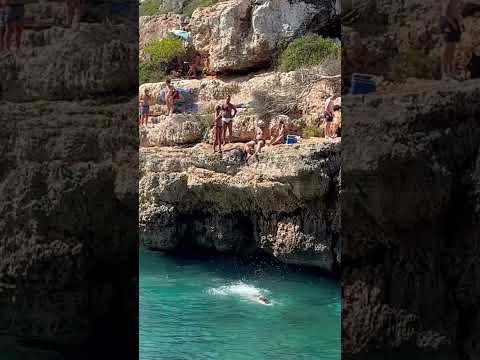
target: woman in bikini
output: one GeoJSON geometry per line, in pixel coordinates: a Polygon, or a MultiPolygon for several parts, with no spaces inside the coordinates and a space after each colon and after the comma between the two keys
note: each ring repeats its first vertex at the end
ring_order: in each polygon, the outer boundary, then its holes
{"type": "Polygon", "coordinates": [[[223,123],[222,121],[221,106],[217,105],[215,109],[214,131],[214,136],[215,136],[213,148],[214,152],[216,152],[216,145],[220,146],[219,147],[219,152],[222,153],[222,147],[221,149],[222,143],[223,123]]]}

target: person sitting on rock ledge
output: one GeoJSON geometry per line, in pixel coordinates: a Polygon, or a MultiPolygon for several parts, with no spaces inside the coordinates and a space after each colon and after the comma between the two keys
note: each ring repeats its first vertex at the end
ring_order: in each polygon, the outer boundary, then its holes
{"type": "Polygon", "coordinates": [[[286,132],[284,120],[280,120],[278,125],[279,129],[277,135],[277,137],[271,141],[269,145],[274,145],[283,144],[285,143],[286,135],[287,135],[286,132]]]}
{"type": "Polygon", "coordinates": [[[150,107],[152,99],[149,93],[149,89],[145,89],[144,94],[140,96],[140,123],[141,127],[143,125],[147,126],[148,124],[149,115],[150,107]]]}
{"type": "Polygon", "coordinates": [[[202,60],[200,55],[198,54],[197,54],[190,65],[189,69],[187,73],[187,77],[190,78],[196,78],[198,70],[200,70],[202,60]]]}
{"type": "Polygon", "coordinates": [[[265,146],[267,137],[267,132],[263,123],[259,123],[256,128],[256,132],[255,139],[245,144],[244,151],[246,155],[246,163],[248,166],[248,162],[251,157],[255,156],[258,163],[258,155],[261,151],[261,149],[265,146]]]}
{"type": "Polygon", "coordinates": [[[235,106],[231,102],[231,96],[227,95],[225,102],[221,106],[223,126],[223,142],[224,146],[227,142],[226,138],[227,139],[226,135],[227,129],[229,134],[228,139],[228,143],[231,143],[233,123],[233,118],[237,115],[237,110],[235,106]]]}

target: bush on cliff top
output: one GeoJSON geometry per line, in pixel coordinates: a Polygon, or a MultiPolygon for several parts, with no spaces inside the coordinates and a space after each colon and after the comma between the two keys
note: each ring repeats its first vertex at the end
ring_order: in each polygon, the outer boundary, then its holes
{"type": "Polygon", "coordinates": [[[175,62],[179,60],[183,60],[187,56],[187,51],[183,44],[182,40],[175,38],[167,38],[159,40],[153,42],[145,48],[144,52],[152,63],[163,65],[167,68],[175,62]]]}
{"type": "Polygon", "coordinates": [[[189,61],[193,56],[193,49],[186,48],[181,40],[173,37],[154,41],[146,47],[144,51],[148,60],[140,66],[140,83],[149,82],[154,82],[163,81],[172,70],[175,70],[178,65],[182,65],[184,61],[189,61]]]}
{"type": "Polygon", "coordinates": [[[161,0],[146,0],[142,2],[141,2],[139,6],[139,15],[142,16],[152,16],[157,15],[162,13],[161,6],[161,0]]]}
{"type": "Polygon", "coordinates": [[[440,63],[438,59],[433,59],[426,55],[415,49],[410,49],[406,52],[398,55],[392,62],[388,76],[389,79],[395,82],[401,82],[409,78],[430,79],[434,79],[440,76],[440,63]]]}
{"type": "Polygon", "coordinates": [[[184,8],[183,7],[182,13],[183,15],[191,17],[193,13],[196,9],[212,6],[219,2],[219,0],[193,0],[189,2],[188,2],[184,8]]]}
{"type": "Polygon", "coordinates": [[[295,70],[303,67],[322,64],[324,62],[330,59],[340,60],[341,54],[341,45],[333,39],[325,38],[315,34],[309,34],[293,41],[283,52],[280,59],[280,71],[287,72],[295,70]]]}

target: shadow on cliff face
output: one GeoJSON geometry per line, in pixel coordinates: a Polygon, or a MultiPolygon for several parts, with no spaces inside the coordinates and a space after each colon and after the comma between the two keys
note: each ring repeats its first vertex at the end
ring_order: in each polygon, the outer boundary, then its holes
{"type": "Polygon", "coordinates": [[[137,3],[129,1],[128,9],[110,1],[88,2],[89,7],[101,6],[95,17],[65,26],[65,2],[28,1],[25,6],[26,16],[35,22],[25,27],[21,47],[16,53],[3,54],[0,60],[0,96],[2,140],[0,147],[0,219],[0,334],[9,334],[24,350],[19,350],[22,357],[35,350],[30,347],[48,349],[66,359],[131,358],[138,356],[137,328],[138,222],[137,168],[138,160],[138,144],[136,123],[137,101],[129,102],[138,89],[137,59],[138,37],[137,3]]]}
{"type": "Polygon", "coordinates": [[[478,303],[480,288],[478,281],[474,280],[480,273],[478,194],[480,154],[480,82],[470,81],[458,86],[438,82],[444,88],[438,91],[433,87],[423,90],[421,80],[416,89],[396,94],[361,97],[343,97],[343,115],[349,119],[349,126],[344,128],[342,159],[342,195],[343,279],[342,333],[344,359],[478,359],[479,351],[474,339],[478,337],[478,303]]]}
{"type": "Polygon", "coordinates": [[[179,245],[175,250],[182,254],[209,253],[219,253],[219,252],[243,255],[251,254],[256,248],[254,225],[249,217],[239,213],[216,217],[199,211],[194,213],[181,215],[177,218],[176,235],[174,236],[177,240],[179,245]]]}

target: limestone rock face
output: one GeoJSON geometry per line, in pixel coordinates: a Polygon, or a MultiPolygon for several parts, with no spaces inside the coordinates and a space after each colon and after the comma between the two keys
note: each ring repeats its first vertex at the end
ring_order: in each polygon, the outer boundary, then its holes
{"type": "MultiPolygon", "coordinates": [[[[137,224],[138,202],[137,167],[138,163],[137,100],[130,102],[124,98],[135,93],[138,87],[137,63],[138,59],[137,15],[139,3],[129,0],[86,2],[86,15],[70,27],[65,24],[65,2],[42,0],[26,5],[25,30],[22,37],[22,46],[16,54],[3,54],[0,58],[0,217],[0,338],[8,334],[17,341],[67,353],[52,358],[82,357],[92,358],[90,351],[102,342],[116,359],[119,352],[129,358],[136,323],[138,262],[137,224]]],[[[9,357],[2,346],[0,358],[9,357]]],[[[46,358],[45,354],[38,354],[33,358],[46,358]]],[[[22,351],[20,357],[28,356],[27,351],[22,351]]]]}
{"type": "Polygon", "coordinates": [[[140,155],[141,166],[140,195],[140,233],[142,243],[154,249],[188,253],[200,250],[247,254],[260,249],[273,255],[284,262],[318,267],[332,271],[337,268],[340,256],[337,246],[339,242],[339,223],[337,215],[340,156],[339,142],[316,141],[293,146],[283,145],[265,149],[260,155],[258,164],[245,167],[241,147],[227,146],[222,157],[212,153],[211,146],[197,145],[192,148],[142,148],[140,155]]]}
{"type": "Polygon", "coordinates": [[[94,97],[99,94],[127,92],[138,86],[138,78],[136,74],[137,64],[138,40],[136,34],[131,31],[133,22],[129,2],[123,1],[115,5],[109,2],[105,3],[108,9],[92,18],[88,17],[85,22],[76,23],[71,27],[64,27],[64,3],[42,2],[26,5],[26,15],[33,18],[32,23],[26,24],[21,53],[2,57],[0,64],[0,99],[10,101],[17,101],[82,99],[94,97]],[[123,8],[116,9],[124,4],[127,15],[122,15],[123,8]]]}
{"type": "Polygon", "coordinates": [[[14,103],[1,105],[0,190],[0,333],[54,348],[68,345],[74,347],[87,342],[95,329],[108,326],[108,312],[119,306],[114,320],[119,321],[119,312],[126,316],[120,320],[130,325],[137,322],[128,310],[134,312],[136,288],[128,283],[118,283],[118,278],[134,282],[137,272],[129,267],[138,247],[135,237],[137,205],[137,154],[138,142],[135,121],[130,121],[137,102],[112,105],[95,105],[90,101],[83,103],[56,102],[14,103]],[[107,270],[116,268],[114,276],[107,270]]]}
{"type": "Polygon", "coordinates": [[[214,72],[236,71],[258,67],[270,63],[275,52],[280,46],[312,29],[327,24],[333,14],[332,1],[318,1],[264,0],[259,1],[245,0],[230,0],[209,8],[195,11],[190,24],[195,47],[202,53],[209,56],[209,69],[214,72]]]}
{"type": "Polygon", "coordinates": [[[200,117],[194,114],[175,114],[171,115],[163,115],[151,118],[152,125],[140,128],[140,146],[146,147],[153,146],[168,146],[190,144],[199,143],[202,139],[204,130],[201,121],[200,117]]]}
{"type": "Polygon", "coordinates": [[[422,353],[422,357],[443,359],[478,358],[478,348],[472,338],[478,335],[478,311],[480,265],[477,250],[480,245],[479,198],[480,82],[471,80],[458,85],[445,82],[424,82],[416,80],[409,88],[393,89],[383,95],[344,97],[342,101],[342,113],[347,114],[348,122],[342,134],[342,195],[343,285],[342,326],[343,357],[347,359],[383,358],[404,359],[413,353],[422,353]],[[371,112],[383,121],[372,121],[371,112]]]}
{"type": "MultiPolygon", "coordinates": [[[[381,1],[365,0],[358,1],[344,1],[342,22],[343,54],[344,68],[352,72],[363,72],[382,75],[388,72],[390,64],[397,54],[405,53],[410,49],[416,49],[422,54],[428,54],[432,59],[432,67],[439,63],[444,42],[439,25],[442,8],[442,2],[433,0],[419,2],[415,1],[400,2],[392,0],[381,1]],[[377,59],[385,59],[379,63],[377,59]]],[[[480,50],[480,40],[477,35],[480,24],[480,9],[477,0],[462,1],[463,7],[464,22],[466,29],[459,44],[455,64],[458,73],[468,76],[467,65],[471,58],[473,52],[480,50]]]]}
{"type": "MultiPolygon", "coordinates": [[[[298,108],[293,110],[291,114],[287,114],[293,119],[303,117],[307,123],[318,125],[318,121],[323,115],[323,109],[326,98],[331,95],[331,89],[326,82],[319,81],[311,86],[304,86],[304,94],[298,94],[292,95],[291,89],[304,82],[302,71],[294,71],[289,73],[267,72],[250,76],[239,77],[232,79],[210,78],[199,80],[177,80],[171,81],[175,87],[185,89],[191,92],[191,100],[196,104],[193,108],[196,112],[212,114],[215,106],[225,99],[227,94],[231,95],[233,104],[243,111],[249,112],[252,122],[256,117],[250,115],[254,112],[255,103],[260,93],[272,94],[268,89],[275,89],[275,97],[288,97],[295,102],[298,108]]],[[[139,86],[139,93],[143,93],[147,88],[157,103],[161,103],[160,95],[165,83],[146,83],[139,86]]],[[[324,73],[321,66],[315,69],[320,74],[324,73]]],[[[262,103],[258,105],[262,109],[262,103]]]]}

